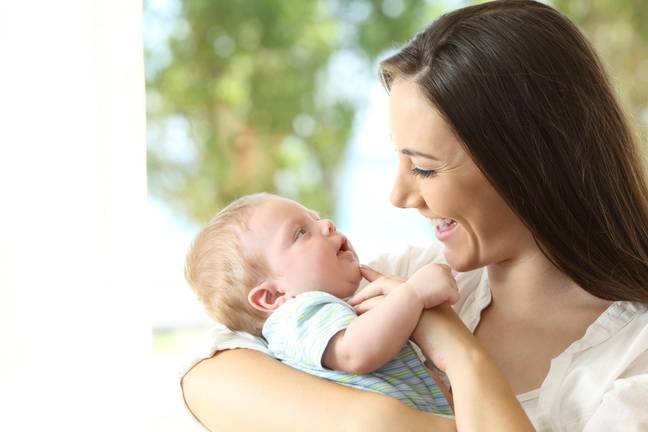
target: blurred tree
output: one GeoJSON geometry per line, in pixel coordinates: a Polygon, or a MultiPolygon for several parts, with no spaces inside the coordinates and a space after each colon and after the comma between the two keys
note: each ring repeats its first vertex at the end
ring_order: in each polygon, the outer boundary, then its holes
{"type": "Polygon", "coordinates": [[[162,68],[155,68],[154,50],[147,48],[147,83],[149,130],[148,165],[150,191],[194,220],[205,221],[230,200],[242,194],[262,190],[279,192],[329,214],[334,210],[333,188],[336,169],[348,142],[355,108],[352,99],[336,92],[331,63],[339,51],[349,50],[361,57],[364,67],[369,71],[383,47],[402,42],[422,25],[424,0],[410,1],[407,8],[398,0],[313,1],[291,2],[280,0],[241,0],[235,1],[183,0],[173,33],[168,39],[170,59],[162,68]]]}
{"type": "MultiPolygon", "coordinates": [[[[366,96],[351,95],[360,74],[366,80],[375,79],[376,61],[388,51],[399,46],[448,8],[441,0],[329,0],[290,2],[282,0],[248,0],[226,1],[202,0],[166,0],[179,2],[179,13],[168,41],[168,59],[159,67],[159,50],[146,46],[149,133],[148,166],[150,191],[190,218],[202,223],[236,196],[257,191],[275,191],[298,200],[327,214],[334,212],[333,191],[337,168],[348,142],[355,109],[366,101],[366,96]]],[[[581,27],[599,52],[625,105],[637,124],[648,116],[648,43],[648,2],[641,0],[553,0],[553,4],[581,27]]],[[[152,0],[145,1],[145,16],[152,0]]]]}
{"type": "Polygon", "coordinates": [[[591,42],[605,66],[607,71],[625,109],[630,118],[632,126],[636,127],[645,150],[648,142],[648,20],[648,0],[553,0],[551,4],[575,22],[591,42]]]}
{"type": "Polygon", "coordinates": [[[347,138],[351,117],[351,107],[343,103],[323,100],[316,95],[317,77],[338,42],[336,22],[325,15],[317,3],[274,0],[250,0],[228,1],[186,0],[181,3],[181,21],[186,24],[169,38],[171,61],[148,80],[151,132],[149,140],[149,188],[194,219],[204,221],[231,199],[250,191],[276,190],[277,172],[289,169],[299,177],[296,197],[318,207],[329,205],[330,196],[326,188],[321,194],[314,194],[312,189],[319,187],[319,181],[337,162],[347,138]],[[169,136],[169,120],[175,120],[175,126],[184,125],[185,136],[169,136]],[[188,141],[157,146],[158,140],[175,139],[188,141]],[[174,154],[178,148],[188,154],[181,157],[174,154]]]}

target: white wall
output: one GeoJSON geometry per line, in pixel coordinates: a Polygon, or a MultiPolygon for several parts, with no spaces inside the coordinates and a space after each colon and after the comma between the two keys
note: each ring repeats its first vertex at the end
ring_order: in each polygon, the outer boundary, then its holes
{"type": "Polygon", "coordinates": [[[0,397],[0,430],[146,430],[149,423],[143,385],[150,351],[150,326],[148,322],[144,276],[143,221],[146,198],[144,85],[141,33],[141,2],[132,0],[5,2],[0,3],[0,199],[0,397]]]}

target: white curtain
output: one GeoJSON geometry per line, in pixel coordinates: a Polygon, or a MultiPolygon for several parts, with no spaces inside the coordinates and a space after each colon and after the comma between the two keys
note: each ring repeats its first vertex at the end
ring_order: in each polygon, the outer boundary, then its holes
{"type": "Polygon", "coordinates": [[[149,429],[149,410],[144,392],[148,385],[146,372],[150,353],[150,328],[147,313],[150,294],[145,292],[143,228],[146,200],[145,103],[140,0],[35,1],[0,1],[0,413],[0,430],[24,431],[47,430],[139,431],[149,429]]]}

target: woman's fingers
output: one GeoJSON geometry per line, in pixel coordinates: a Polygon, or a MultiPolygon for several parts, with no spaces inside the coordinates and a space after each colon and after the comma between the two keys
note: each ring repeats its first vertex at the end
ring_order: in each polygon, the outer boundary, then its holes
{"type": "Polygon", "coordinates": [[[363,277],[369,281],[370,282],[372,282],[384,276],[381,273],[365,265],[361,265],[360,267],[360,271],[363,277]]]}

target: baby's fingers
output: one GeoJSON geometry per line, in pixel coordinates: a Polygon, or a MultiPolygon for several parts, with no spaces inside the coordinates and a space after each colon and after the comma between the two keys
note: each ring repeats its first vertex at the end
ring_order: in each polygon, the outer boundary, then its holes
{"type": "Polygon", "coordinates": [[[360,271],[363,277],[370,282],[372,282],[382,277],[384,275],[379,272],[365,265],[361,265],[360,267],[360,271]]]}
{"type": "Polygon", "coordinates": [[[354,309],[358,315],[362,314],[370,310],[382,301],[384,297],[383,295],[379,295],[381,296],[376,296],[362,302],[354,307],[354,309]]]}
{"type": "Polygon", "coordinates": [[[364,301],[379,295],[383,294],[383,289],[381,285],[370,283],[361,290],[348,299],[347,301],[350,305],[354,306],[364,301]]]}
{"type": "Polygon", "coordinates": [[[448,304],[452,305],[456,304],[459,300],[459,293],[455,286],[455,289],[451,290],[451,291],[448,296],[448,301],[447,299],[448,304]]]}

